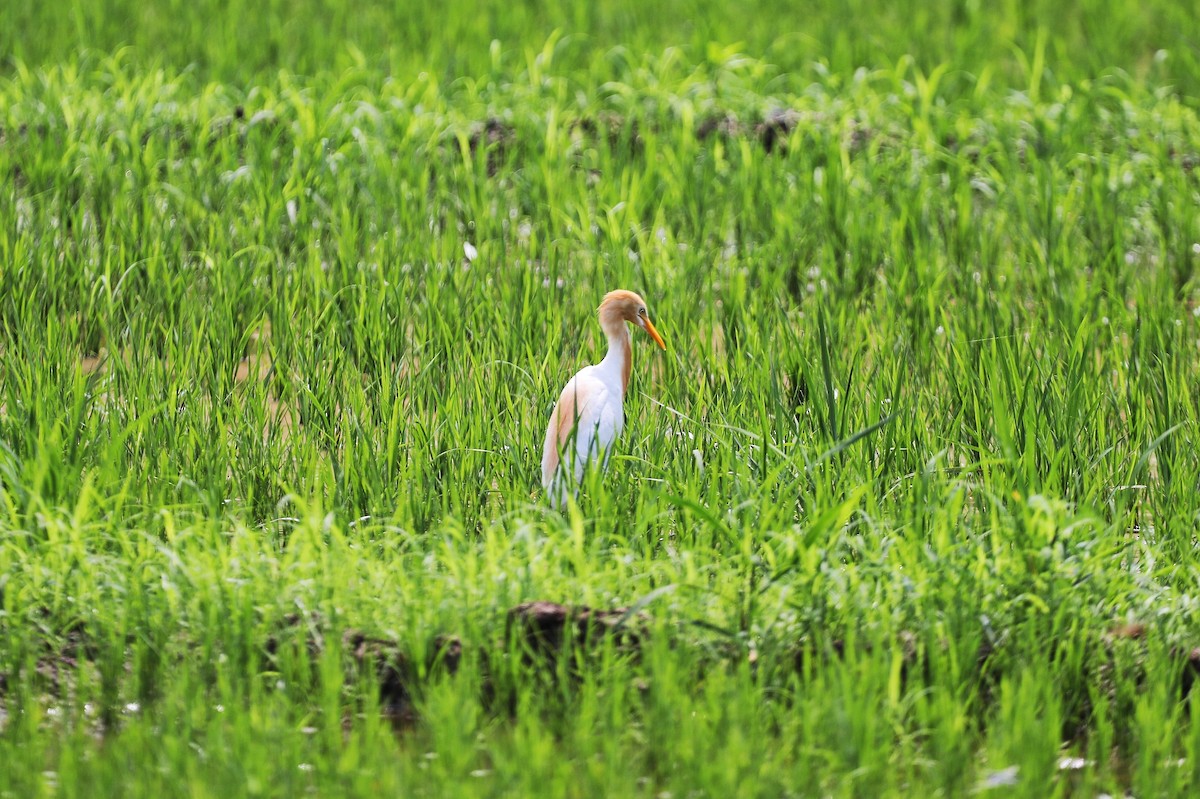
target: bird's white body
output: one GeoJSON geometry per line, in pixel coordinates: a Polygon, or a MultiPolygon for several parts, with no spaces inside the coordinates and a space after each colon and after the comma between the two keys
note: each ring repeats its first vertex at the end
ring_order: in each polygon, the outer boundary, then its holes
{"type": "Polygon", "coordinates": [[[542,467],[542,483],[553,506],[560,507],[576,492],[589,463],[595,461],[606,467],[614,442],[624,429],[623,399],[630,380],[632,356],[629,322],[642,328],[665,350],[665,345],[649,319],[643,300],[632,292],[618,290],[607,294],[599,309],[600,324],[608,340],[608,353],[600,363],[583,368],[564,386],[549,420],[543,448],[542,467]]]}
{"type": "Polygon", "coordinates": [[[583,368],[568,382],[561,393],[547,429],[542,458],[542,483],[555,507],[565,504],[567,493],[579,485],[590,461],[597,460],[606,467],[612,445],[625,426],[623,405],[625,360],[628,356],[628,331],[622,330],[626,344],[610,341],[608,354],[601,363],[583,368]]]}

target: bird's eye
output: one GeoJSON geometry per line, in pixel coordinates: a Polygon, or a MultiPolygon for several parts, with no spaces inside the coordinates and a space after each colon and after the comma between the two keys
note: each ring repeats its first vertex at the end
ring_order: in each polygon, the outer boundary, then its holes
{"type": "Polygon", "coordinates": [[[638,314],[643,317],[646,316],[647,312],[646,308],[641,306],[638,310],[638,314]]]}

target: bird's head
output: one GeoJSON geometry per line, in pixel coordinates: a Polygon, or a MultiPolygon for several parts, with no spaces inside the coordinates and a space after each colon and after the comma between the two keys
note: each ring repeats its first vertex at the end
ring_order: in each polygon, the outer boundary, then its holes
{"type": "Polygon", "coordinates": [[[598,313],[602,327],[606,329],[619,328],[623,322],[629,322],[641,328],[665,351],[665,343],[649,318],[645,301],[637,294],[631,291],[620,289],[607,293],[599,306],[598,313]]]}

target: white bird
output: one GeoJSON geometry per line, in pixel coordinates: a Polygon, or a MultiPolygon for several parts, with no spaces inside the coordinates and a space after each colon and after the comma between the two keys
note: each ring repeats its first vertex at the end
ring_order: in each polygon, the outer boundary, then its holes
{"type": "Polygon", "coordinates": [[[606,466],[611,446],[622,431],[624,423],[623,399],[630,380],[632,361],[631,336],[626,321],[642,328],[665,351],[665,344],[649,318],[644,300],[636,292],[616,290],[605,295],[598,309],[599,322],[608,340],[608,353],[600,363],[583,368],[565,385],[551,415],[545,437],[542,461],[542,483],[554,507],[565,505],[568,492],[576,492],[589,460],[598,460],[606,466]]]}

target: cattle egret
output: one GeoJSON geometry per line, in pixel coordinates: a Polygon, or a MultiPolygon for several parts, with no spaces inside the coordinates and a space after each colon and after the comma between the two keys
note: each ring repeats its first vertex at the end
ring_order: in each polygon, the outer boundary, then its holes
{"type": "Polygon", "coordinates": [[[560,395],[550,418],[544,442],[542,462],[542,483],[554,508],[565,504],[568,492],[575,493],[588,463],[595,459],[606,465],[612,443],[622,431],[624,422],[623,399],[629,383],[632,363],[631,336],[626,321],[640,327],[665,351],[665,343],[650,320],[644,300],[637,293],[617,289],[604,296],[598,310],[599,323],[608,340],[608,351],[601,363],[584,367],[568,382],[560,395]]]}

